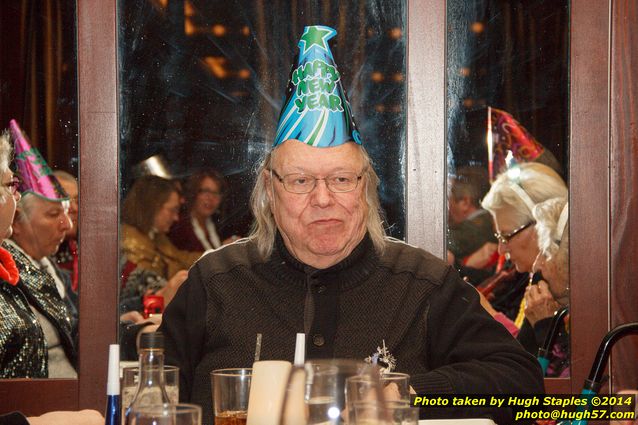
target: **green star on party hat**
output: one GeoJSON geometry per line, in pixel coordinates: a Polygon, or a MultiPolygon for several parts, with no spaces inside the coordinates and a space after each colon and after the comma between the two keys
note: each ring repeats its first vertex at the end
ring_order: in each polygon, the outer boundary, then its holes
{"type": "Polygon", "coordinates": [[[353,119],[351,109],[342,86],[340,77],[328,41],[337,34],[336,30],[325,25],[306,26],[298,44],[299,50],[291,72],[287,90],[287,97],[280,114],[277,131],[273,145],[274,148],[287,140],[294,139],[315,147],[333,147],[352,141],[361,145],[361,138],[353,119]]]}

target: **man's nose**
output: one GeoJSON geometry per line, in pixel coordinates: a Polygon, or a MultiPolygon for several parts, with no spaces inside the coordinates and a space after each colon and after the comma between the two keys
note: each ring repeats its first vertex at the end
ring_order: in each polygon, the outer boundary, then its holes
{"type": "Polygon", "coordinates": [[[317,180],[315,187],[311,193],[311,200],[312,204],[321,207],[325,207],[331,204],[333,200],[333,194],[328,188],[327,184],[325,180],[317,180]]]}

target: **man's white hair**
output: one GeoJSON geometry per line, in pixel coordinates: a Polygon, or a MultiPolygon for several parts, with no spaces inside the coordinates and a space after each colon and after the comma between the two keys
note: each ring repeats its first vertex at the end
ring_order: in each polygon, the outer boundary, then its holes
{"type": "Polygon", "coordinates": [[[533,216],[536,222],[536,230],[538,237],[538,243],[541,253],[549,260],[560,251],[568,251],[562,249],[568,245],[567,241],[568,237],[568,221],[561,220],[561,216],[568,213],[568,202],[567,198],[552,198],[536,205],[533,210],[533,216]]]}
{"type": "MultiPolygon", "coordinates": [[[[255,220],[249,237],[256,241],[258,249],[263,258],[270,257],[274,244],[277,227],[271,209],[270,201],[268,197],[267,179],[265,171],[270,170],[276,148],[265,156],[257,171],[257,178],[251,196],[251,207],[255,220]]],[[[378,192],[379,179],[374,169],[370,158],[364,148],[360,147],[364,164],[364,173],[362,182],[365,186],[364,190],[368,209],[366,220],[366,227],[377,253],[381,254],[385,246],[385,234],[378,192]]]]}

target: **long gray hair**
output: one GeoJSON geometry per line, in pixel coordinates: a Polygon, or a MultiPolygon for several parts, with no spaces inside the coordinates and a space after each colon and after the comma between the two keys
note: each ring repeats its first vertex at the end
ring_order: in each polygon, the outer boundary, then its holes
{"type": "MultiPolygon", "coordinates": [[[[12,147],[10,143],[10,137],[8,132],[5,131],[0,134],[0,177],[8,170],[10,162],[12,158],[12,147]]],[[[7,196],[11,193],[7,190],[3,190],[5,191],[0,191],[0,203],[3,204],[7,201],[7,196]]]]}
{"type": "MultiPolygon", "coordinates": [[[[258,249],[263,258],[270,257],[274,244],[277,227],[271,209],[270,201],[268,197],[266,171],[271,169],[273,154],[276,148],[265,156],[257,171],[257,178],[251,196],[251,209],[255,219],[249,237],[256,241],[258,249]]],[[[378,193],[379,178],[373,168],[372,162],[365,149],[361,146],[361,151],[364,164],[363,184],[365,184],[365,192],[368,211],[366,222],[366,227],[377,253],[381,254],[385,247],[385,231],[383,225],[382,213],[378,193]]]]}

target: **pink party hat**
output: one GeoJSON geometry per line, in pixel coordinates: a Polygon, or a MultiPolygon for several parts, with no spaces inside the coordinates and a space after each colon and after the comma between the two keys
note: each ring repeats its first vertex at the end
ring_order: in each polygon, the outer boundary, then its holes
{"type": "Polygon", "coordinates": [[[19,177],[21,181],[19,189],[23,195],[31,193],[51,201],[65,201],[69,199],[67,194],[38,150],[30,144],[26,136],[15,120],[11,120],[9,125],[14,144],[15,155],[16,173],[19,177]]]}

